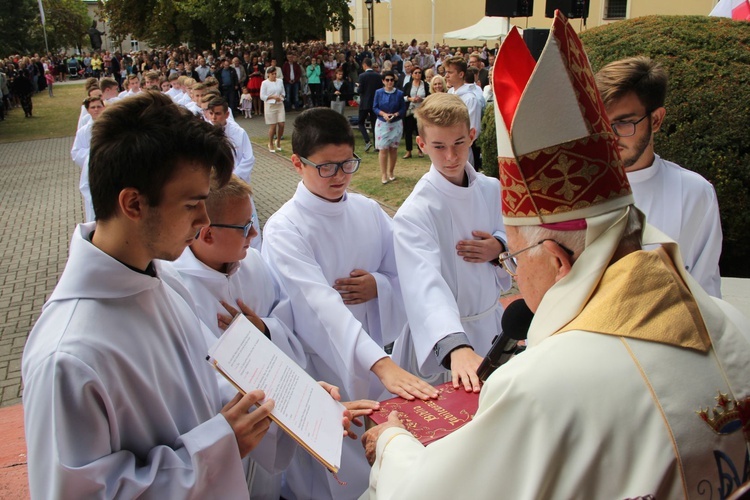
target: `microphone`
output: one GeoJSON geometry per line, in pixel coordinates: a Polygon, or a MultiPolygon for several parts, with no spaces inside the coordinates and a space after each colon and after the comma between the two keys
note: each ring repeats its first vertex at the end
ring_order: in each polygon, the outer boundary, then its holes
{"type": "Polygon", "coordinates": [[[526,339],[534,314],[528,307],[522,298],[511,303],[506,309],[501,319],[502,332],[494,338],[492,345],[477,371],[478,378],[483,382],[499,367],[508,361],[516,352],[518,341],[526,339]]]}

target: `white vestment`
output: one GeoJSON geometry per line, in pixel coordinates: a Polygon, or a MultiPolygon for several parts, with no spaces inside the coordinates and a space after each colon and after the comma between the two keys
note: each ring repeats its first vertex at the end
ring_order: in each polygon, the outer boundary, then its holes
{"type": "MultiPolygon", "coordinates": [[[[250,249],[244,260],[231,266],[227,274],[216,271],[198,260],[188,246],[179,259],[172,263],[194,299],[198,316],[217,338],[224,332],[218,327],[217,313],[228,314],[220,302],[220,299],[237,308],[237,299],[241,300],[260,316],[268,328],[273,342],[286,354],[303,367],[305,362],[304,352],[300,343],[293,335],[289,326],[293,320],[288,299],[257,251],[250,249]]],[[[256,499],[278,500],[281,492],[281,473],[271,474],[250,462],[251,498],[256,499]]],[[[296,449],[296,443],[274,423],[262,440],[266,455],[272,454],[286,466],[296,449]],[[286,454],[287,459],[282,459],[282,454],[286,454]]]]}
{"type": "Polygon", "coordinates": [[[85,217],[86,222],[94,221],[95,216],[89,182],[88,168],[93,120],[88,120],[86,124],[77,131],[71,153],[72,160],[81,168],[81,174],[79,182],[79,189],[82,195],[84,201],[85,217]]]}
{"type": "Polygon", "coordinates": [[[172,263],[195,300],[197,314],[218,339],[223,332],[218,326],[217,313],[228,314],[220,303],[221,299],[236,308],[237,301],[241,300],[253,310],[264,321],[271,335],[271,340],[300,366],[305,367],[305,356],[301,343],[292,333],[293,321],[291,306],[287,294],[272,274],[270,269],[259,253],[251,248],[243,260],[230,266],[228,273],[216,271],[197,259],[189,246],[178,259],[172,263]]]}
{"type": "MultiPolygon", "coordinates": [[[[228,119],[224,131],[234,147],[234,168],[233,173],[249,184],[251,184],[251,175],[255,160],[253,149],[251,143],[245,130],[233,120],[228,119]]],[[[262,233],[253,196],[251,200],[253,215],[253,224],[258,234],[251,242],[251,247],[259,251],[262,249],[262,233]]]]}
{"type": "Polygon", "coordinates": [[[81,105],[81,110],[79,114],[79,117],[77,125],[77,130],[79,130],[84,126],[91,121],[91,117],[86,108],[85,105],[81,105]]]}
{"type": "Polygon", "coordinates": [[[414,355],[406,354],[412,349],[407,338],[401,339],[394,348],[394,355],[402,364],[416,355],[417,364],[408,363],[409,370],[425,378],[445,370],[439,364],[433,352],[436,343],[449,334],[464,332],[476,353],[483,357],[491,346],[494,336],[501,332],[500,321],[504,310],[498,301],[500,294],[511,287],[511,278],[502,268],[488,263],[469,263],[457,254],[456,246],[459,241],[475,239],[471,231],[478,230],[506,239],[501,210],[501,192],[499,180],[476,173],[468,162],[464,169],[469,180],[468,187],[456,186],[439,173],[434,166],[422,177],[396,214],[393,221],[395,254],[411,333],[414,355]]]}
{"type": "MultiPolygon", "coordinates": [[[[628,498],[725,498],[742,483],[747,466],[747,444],[738,428],[732,433],[718,433],[702,420],[697,411],[715,407],[717,393],[732,394],[716,357],[726,362],[726,352],[745,365],[750,352],[750,330],[747,319],[727,304],[705,295],[696,298],[714,341],[728,341],[728,351],[718,342],[706,353],[662,343],[577,330],[539,337],[530,335],[530,348],[495,371],[482,388],[478,412],[471,423],[425,448],[404,429],[388,429],[379,437],[376,463],[371,478],[371,498],[418,499],[457,498],[569,499],[628,498]]],[[[546,319],[538,312],[533,323],[543,332],[546,319]]]]}
{"type": "Polygon", "coordinates": [[[481,93],[477,94],[472,88],[472,84],[467,84],[465,83],[457,89],[453,88],[449,89],[448,93],[457,94],[467,106],[469,112],[470,122],[470,126],[476,130],[476,137],[480,136],[481,130],[482,111],[485,105],[481,93]]]}
{"type": "MultiPolygon", "coordinates": [[[[394,257],[391,221],[377,203],[358,194],[347,193],[340,202],[329,202],[312,194],[301,181],[293,197],[266,222],[263,255],[281,281],[290,298],[294,316],[295,332],[301,341],[309,358],[306,370],[317,380],[324,380],[341,388],[342,400],[382,399],[385,387],[370,370],[374,363],[387,356],[382,347],[392,342],[401,334],[406,322],[394,257]],[[337,278],[347,278],[353,269],[362,269],[372,274],[377,283],[378,297],[362,304],[347,306],[333,286],[337,278]]],[[[287,480],[293,495],[299,498],[356,498],[366,488],[369,469],[359,442],[345,438],[339,477],[349,485],[341,487],[329,473],[306,454],[297,453],[287,473],[287,480]]]]}
{"type": "Polygon", "coordinates": [[[234,146],[235,165],[233,173],[249,184],[251,183],[251,175],[255,160],[252,146],[250,142],[247,134],[243,128],[233,121],[227,121],[224,131],[234,146]]]}
{"type": "Polygon", "coordinates": [[[225,418],[219,414],[222,403],[215,373],[205,359],[207,350],[200,323],[193,311],[192,299],[174,272],[155,260],[156,278],[134,271],[106,254],[88,241],[96,223],[76,227],[63,275],[30,335],[23,354],[24,408],[30,490],[32,498],[248,498],[247,486],[235,435],[225,418]]]}
{"type": "Polygon", "coordinates": [[[632,188],[635,204],[646,215],[648,222],[676,241],[679,245],[686,269],[711,296],[721,297],[721,282],[719,268],[719,262],[722,246],[722,233],[718,202],[713,186],[700,175],[667,161],[656,155],[654,162],[650,167],[632,172],[627,172],[627,176],[632,188]]]}

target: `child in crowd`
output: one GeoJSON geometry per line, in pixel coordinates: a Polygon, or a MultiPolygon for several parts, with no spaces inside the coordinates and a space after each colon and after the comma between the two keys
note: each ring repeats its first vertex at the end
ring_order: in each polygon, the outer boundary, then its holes
{"type": "Polygon", "coordinates": [[[505,231],[501,214],[501,191],[499,181],[476,172],[468,161],[471,145],[475,138],[475,130],[471,127],[467,108],[459,96],[437,92],[426,98],[416,113],[418,128],[417,144],[432,160],[431,168],[420,180],[394,217],[394,241],[396,261],[411,332],[394,349],[394,355],[410,361],[409,370],[436,383],[452,380],[455,388],[462,384],[467,391],[479,392],[480,386],[476,371],[496,335],[500,333],[503,308],[498,301],[501,292],[510,288],[511,278],[497,264],[498,255],[505,250],[505,231]]]}
{"type": "MultiPolygon", "coordinates": [[[[383,350],[384,346],[394,341],[405,327],[405,316],[393,251],[391,221],[377,203],[360,195],[346,192],[353,173],[358,169],[360,160],[354,153],[354,137],[347,119],[329,108],[313,108],[302,113],[296,118],[292,140],[292,164],[302,178],[293,197],[269,219],[264,229],[265,237],[262,253],[289,295],[294,317],[294,330],[308,354],[307,371],[315,378],[329,381],[341,389],[342,399],[380,399],[386,390],[409,399],[437,397],[437,390],[398,366],[383,350]]],[[[304,453],[297,453],[287,472],[284,498],[357,498],[367,487],[370,468],[358,443],[345,440],[339,478],[348,484],[343,486],[304,453]]]]}
{"type": "Polygon", "coordinates": [[[48,92],[49,97],[54,97],[53,92],[53,84],[55,81],[55,77],[51,74],[50,70],[45,70],[45,75],[44,73],[45,80],[47,84],[48,92]]]}
{"type": "Polygon", "coordinates": [[[246,118],[252,118],[252,97],[250,91],[247,87],[243,87],[242,91],[242,95],[240,97],[240,108],[246,118]]]}

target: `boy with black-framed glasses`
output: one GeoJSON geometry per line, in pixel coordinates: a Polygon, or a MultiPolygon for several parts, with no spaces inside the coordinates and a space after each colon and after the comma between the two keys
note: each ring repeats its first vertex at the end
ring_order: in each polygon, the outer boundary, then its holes
{"type": "MultiPolygon", "coordinates": [[[[397,339],[405,328],[406,320],[393,251],[393,239],[390,219],[376,202],[346,190],[359,163],[354,153],[354,136],[347,119],[329,108],[314,108],[301,113],[295,120],[292,142],[292,164],[302,179],[293,197],[266,222],[262,254],[279,278],[291,301],[295,333],[304,346],[308,356],[307,370],[314,378],[329,381],[340,388],[343,400],[382,399],[388,391],[410,399],[435,397],[438,392],[423,381],[399,367],[383,349],[397,339]]],[[[348,485],[341,485],[307,454],[297,453],[286,473],[285,498],[356,498],[367,488],[369,467],[358,443],[346,440],[343,448],[342,467],[337,476],[348,485]]]]}

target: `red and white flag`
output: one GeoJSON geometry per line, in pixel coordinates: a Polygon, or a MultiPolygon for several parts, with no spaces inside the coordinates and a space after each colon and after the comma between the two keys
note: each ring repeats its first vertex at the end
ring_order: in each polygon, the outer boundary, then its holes
{"type": "Polygon", "coordinates": [[[741,20],[750,21],[750,0],[720,0],[709,15],[710,16],[730,18],[736,20],[741,20]]]}

